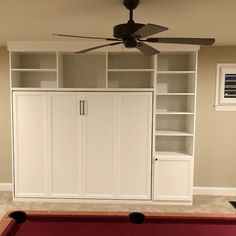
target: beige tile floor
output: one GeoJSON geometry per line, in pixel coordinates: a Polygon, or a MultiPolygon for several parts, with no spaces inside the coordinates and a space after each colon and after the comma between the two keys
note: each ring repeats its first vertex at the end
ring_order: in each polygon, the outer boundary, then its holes
{"type": "Polygon", "coordinates": [[[202,212],[207,213],[211,212],[222,213],[231,213],[236,215],[236,210],[228,202],[229,200],[236,201],[236,197],[218,196],[194,196],[192,206],[176,206],[141,204],[110,204],[80,203],[53,203],[31,202],[12,202],[12,192],[0,192],[0,219],[7,212],[13,210],[43,210],[76,211],[124,211],[155,212],[202,212]]]}

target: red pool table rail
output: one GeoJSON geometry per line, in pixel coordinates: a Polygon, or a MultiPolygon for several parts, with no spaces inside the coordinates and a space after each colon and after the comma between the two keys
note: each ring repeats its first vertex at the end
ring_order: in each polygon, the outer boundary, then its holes
{"type": "MultiPolygon", "coordinates": [[[[118,223],[120,228],[124,227],[132,236],[135,234],[140,235],[145,235],[148,231],[150,234],[150,227],[153,227],[153,236],[157,234],[156,226],[160,228],[160,233],[170,236],[181,235],[186,231],[184,235],[188,235],[186,230],[190,230],[191,234],[189,236],[196,235],[200,232],[194,232],[201,230],[205,227],[206,231],[201,232],[201,236],[206,235],[212,232],[217,232],[217,236],[232,236],[236,235],[236,214],[218,214],[206,213],[202,214],[196,213],[164,213],[160,212],[156,213],[143,213],[145,216],[144,223],[137,226],[131,223],[130,222],[130,212],[76,212],[32,211],[25,211],[29,222],[35,222],[39,221],[42,226],[42,222],[47,222],[46,224],[49,229],[51,223],[55,229],[57,222],[65,222],[65,226],[69,222],[73,222],[77,224],[76,221],[81,224],[81,228],[90,229],[89,223],[95,229],[94,223],[100,230],[103,229],[101,225],[105,223],[105,227],[109,227],[113,230],[111,235],[118,235],[125,231],[118,228],[118,232],[114,232],[116,231],[118,223]],[[141,230],[145,230],[142,234],[141,230]]],[[[0,222],[0,236],[17,235],[29,235],[21,232],[28,232],[26,231],[17,230],[22,226],[16,224],[15,220],[8,216],[12,213],[7,213],[0,222]],[[14,227],[17,228],[13,231],[17,233],[12,232],[14,227]]],[[[80,235],[89,235],[89,232],[82,230],[83,234],[80,235]]],[[[107,228],[103,231],[107,234],[107,228]]],[[[99,235],[99,232],[95,232],[95,235],[99,235]]],[[[65,233],[61,235],[66,235],[66,230],[65,233]]],[[[125,235],[123,234],[119,236],[125,235]]]]}

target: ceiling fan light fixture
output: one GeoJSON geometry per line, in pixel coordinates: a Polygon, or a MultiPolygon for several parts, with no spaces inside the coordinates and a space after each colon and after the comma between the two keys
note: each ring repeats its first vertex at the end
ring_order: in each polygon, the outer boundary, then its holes
{"type": "Polygon", "coordinates": [[[131,38],[124,39],[123,42],[126,48],[136,48],[138,43],[136,39],[131,37],[131,38]]]}

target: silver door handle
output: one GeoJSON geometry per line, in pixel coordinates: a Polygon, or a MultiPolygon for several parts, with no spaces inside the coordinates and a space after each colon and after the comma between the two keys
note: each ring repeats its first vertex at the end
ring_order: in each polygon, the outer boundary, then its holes
{"type": "Polygon", "coordinates": [[[84,101],[80,100],[80,115],[83,115],[83,102],[84,101]]]}

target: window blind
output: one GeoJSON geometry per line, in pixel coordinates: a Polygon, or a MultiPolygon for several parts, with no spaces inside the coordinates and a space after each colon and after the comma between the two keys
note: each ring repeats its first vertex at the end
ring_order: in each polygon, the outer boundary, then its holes
{"type": "Polygon", "coordinates": [[[236,74],[225,74],[224,89],[224,98],[236,98],[236,74]]]}

